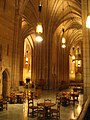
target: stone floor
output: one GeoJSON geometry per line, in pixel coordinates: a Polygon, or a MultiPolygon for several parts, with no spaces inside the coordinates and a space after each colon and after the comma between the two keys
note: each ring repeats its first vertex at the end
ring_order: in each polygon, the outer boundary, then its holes
{"type": "MultiPolygon", "coordinates": [[[[25,103],[21,104],[9,104],[8,102],[8,110],[0,111],[0,120],[36,120],[36,118],[34,118],[28,117],[27,112],[27,106],[28,108],[27,104],[27,100],[25,103]]],[[[76,102],[74,106],[72,104],[66,107],[65,107],[61,105],[60,112],[60,120],[68,120],[77,118],[77,117],[79,114],[81,110],[83,102],[83,94],[80,94],[79,97],[79,102],[76,102]]],[[[52,99],[53,102],[55,102],[55,95],[56,91],[43,91],[42,94],[41,98],[36,100],[34,100],[35,104],[38,104],[36,103],[44,100],[44,98],[48,98],[52,99]]]]}

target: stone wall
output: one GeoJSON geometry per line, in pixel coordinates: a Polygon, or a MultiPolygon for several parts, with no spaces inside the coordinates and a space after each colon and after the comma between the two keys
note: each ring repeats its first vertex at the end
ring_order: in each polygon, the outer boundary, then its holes
{"type": "Polygon", "coordinates": [[[7,94],[9,94],[9,92],[11,84],[11,74],[12,58],[12,52],[13,42],[14,26],[14,16],[15,12],[13,11],[15,11],[14,4],[11,3],[14,3],[14,0],[4,1],[5,0],[0,0],[0,94],[2,94],[2,75],[3,71],[7,70],[8,72],[8,76],[7,80],[8,78],[7,94]]]}

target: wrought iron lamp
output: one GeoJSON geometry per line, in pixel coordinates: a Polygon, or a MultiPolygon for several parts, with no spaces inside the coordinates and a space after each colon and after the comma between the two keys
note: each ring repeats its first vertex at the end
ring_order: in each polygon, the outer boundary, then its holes
{"type": "Polygon", "coordinates": [[[43,37],[42,36],[43,30],[42,23],[40,21],[40,14],[42,9],[42,5],[40,1],[38,8],[39,12],[39,22],[37,23],[36,30],[36,41],[40,42],[43,41],[43,37]]]}
{"type": "Polygon", "coordinates": [[[65,48],[66,47],[65,42],[66,44],[66,40],[64,36],[64,27],[62,30],[63,34],[62,41],[62,48],[65,48]]]}
{"type": "Polygon", "coordinates": [[[26,51],[26,63],[24,64],[28,64],[28,51],[26,51]]]}

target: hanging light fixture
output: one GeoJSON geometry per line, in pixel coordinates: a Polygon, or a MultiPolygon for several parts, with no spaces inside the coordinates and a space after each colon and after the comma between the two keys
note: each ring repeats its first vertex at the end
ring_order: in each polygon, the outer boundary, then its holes
{"type": "Polygon", "coordinates": [[[66,40],[64,36],[64,27],[62,30],[63,34],[62,41],[62,48],[65,48],[66,47],[65,42],[66,44],[66,40]]]}
{"type": "Polygon", "coordinates": [[[39,34],[37,34],[36,37],[36,41],[39,42],[43,41],[43,37],[39,34]]]}
{"type": "Polygon", "coordinates": [[[81,67],[81,60],[78,60],[78,67],[81,67]]]}
{"type": "Polygon", "coordinates": [[[43,29],[42,24],[43,23],[39,22],[36,27],[36,33],[43,33],[43,29]]]}
{"type": "Polygon", "coordinates": [[[89,28],[90,28],[90,15],[88,15],[86,22],[86,27],[89,28]]]}
{"type": "Polygon", "coordinates": [[[43,41],[42,35],[43,31],[42,23],[40,21],[40,14],[42,9],[42,5],[40,1],[38,8],[39,12],[39,22],[37,23],[36,30],[36,41],[40,42],[43,41]]]}
{"type": "Polygon", "coordinates": [[[28,51],[26,51],[26,60],[25,64],[28,64],[28,51]]]}
{"type": "Polygon", "coordinates": [[[65,42],[66,44],[66,40],[64,36],[64,1],[63,4],[63,9],[62,7],[63,15],[63,22],[62,35],[62,46],[60,47],[65,48],[66,47],[65,42]]]}
{"type": "Polygon", "coordinates": [[[67,46],[64,44],[62,44],[62,48],[65,48],[67,46]]]}
{"type": "Polygon", "coordinates": [[[72,58],[72,62],[75,63],[75,56],[73,54],[72,58]]]}
{"type": "Polygon", "coordinates": [[[28,64],[28,58],[26,56],[26,63],[24,64],[28,64]]]}
{"type": "Polygon", "coordinates": [[[73,45],[72,50],[72,55],[73,53],[72,58],[72,63],[75,63],[75,56],[74,53],[75,55],[74,50],[75,49],[73,45]]]}

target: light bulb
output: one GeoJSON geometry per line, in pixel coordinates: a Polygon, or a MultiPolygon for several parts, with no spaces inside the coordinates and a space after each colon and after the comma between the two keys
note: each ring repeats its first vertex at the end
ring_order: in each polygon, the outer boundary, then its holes
{"type": "Polygon", "coordinates": [[[38,23],[36,27],[36,33],[43,33],[43,30],[42,23],[38,23]]]}
{"type": "Polygon", "coordinates": [[[62,44],[62,48],[65,48],[67,46],[64,44],[62,44]]]}
{"type": "Polygon", "coordinates": [[[87,18],[86,23],[86,27],[89,28],[90,28],[90,14],[87,18]]]}
{"type": "Polygon", "coordinates": [[[42,42],[43,40],[42,36],[41,35],[37,35],[36,38],[37,43],[38,42],[42,42]]]}
{"type": "Polygon", "coordinates": [[[66,41],[64,37],[62,39],[62,43],[65,43],[66,41]]]}

